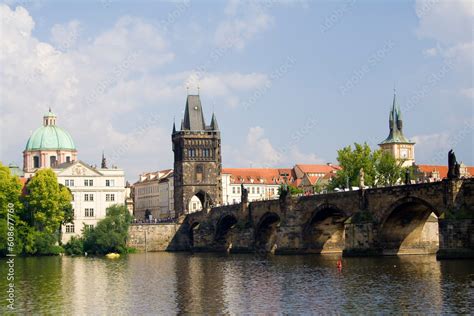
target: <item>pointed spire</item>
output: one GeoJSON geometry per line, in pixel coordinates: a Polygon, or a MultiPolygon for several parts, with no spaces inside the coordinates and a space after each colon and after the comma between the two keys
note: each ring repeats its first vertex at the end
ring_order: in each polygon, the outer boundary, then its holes
{"type": "Polygon", "coordinates": [[[173,124],[173,129],[172,133],[175,134],[176,132],[175,118],[174,117],[173,124]]]}
{"type": "Polygon", "coordinates": [[[210,126],[212,130],[217,130],[215,131],[219,130],[219,129],[216,117],[214,113],[212,115],[211,124],[210,126]]]}
{"type": "Polygon", "coordinates": [[[103,150],[102,155],[101,168],[103,169],[107,169],[107,164],[104,152],[103,150]]]}

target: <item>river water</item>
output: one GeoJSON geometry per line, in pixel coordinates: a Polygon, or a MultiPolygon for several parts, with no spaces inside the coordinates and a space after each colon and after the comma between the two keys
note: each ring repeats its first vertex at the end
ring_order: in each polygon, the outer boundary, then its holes
{"type": "MultiPolygon", "coordinates": [[[[259,257],[255,255],[196,254],[180,253],[148,253],[144,254],[132,254],[116,260],[86,257],[61,257],[15,258],[15,309],[19,313],[94,315],[111,314],[115,315],[132,314],[136,315],[153,314],[167,315],[181,313],[206,314],[278,313],[289,314],[329,313],[421,313],[425,314],[442,313],[474,313],[474,261],[436,261],[435,256],[416,256],[373,258],[344,258],[341,272],[337,267],[338,256],[277,256],[259,257]]],[[[7,264],[3,258],[0,269],[1,314],[7,312],[6,292],[7,288],[7,264]]]]}

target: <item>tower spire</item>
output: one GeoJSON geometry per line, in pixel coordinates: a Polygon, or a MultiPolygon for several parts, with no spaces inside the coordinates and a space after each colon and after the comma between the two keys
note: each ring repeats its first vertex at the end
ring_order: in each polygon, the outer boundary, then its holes
{"type": "Polygon", "coordinates": [[[102,155],[101,166],[102,169],[107,169],[107,164],[105,156],[104,151],[102,151],[102,155]]]}

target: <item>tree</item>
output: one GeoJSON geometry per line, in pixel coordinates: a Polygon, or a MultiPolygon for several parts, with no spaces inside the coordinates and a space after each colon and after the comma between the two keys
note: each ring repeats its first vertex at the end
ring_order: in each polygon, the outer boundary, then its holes
{"type": "Polygon", "coordinates": [[[11,242],[13,240],[14,247],[13,251],[17,253],[21,251],[22,244],[19,233],[25,224],[20,221],[18,214],[22,211],[22,205],[20,199],[22,186],[18,177],[12,175],[9,168],[0,162],[0,256],[5,256],[8,252],[8,236],[11,242]],[[13,210],[13,213],[10,213],[10,221],[13,225],[13,229],[9,230],[8,223],[7,224],[9,210],[13,210]]]}
{"type": "Polygon", "coordinates": [[[379,152],[372,152],[372,151],[367,143],[362,144],[354,143],[354,150],[350,145],[338,151],[338,157],[337,159],[341,168],[336,174],[329,186],[330,189],[341,188],[346,188],[348,183],[350,187],[359,186],[360,169],[363,169],[365,175],[364,180],[365,186],[373,186],[376,178],[376,169],[375,162],[380,154],[379,152]]]}
{"type": "Polygon", "coordinates": [[[60,241],[60,228],[65,219],[66,214],[72,212],[71,203],[72,197],[67,188],[62,187],[58,184],[56,174],[50,168],[37,171],[27,184],[27,194],[25,198],[26,210],[24,214],[24,218],[33,230],[29,232],[28,240],[33,240],[35,245],[31,245],[24,251],[30,254],[57,254],[60,249],[55,244],[60,241]]]}
{"type": "Polygon", "coordinates": [[[379,158],[376,162],[376,172],[377,170],[376,179],[376,185],[390,186],[394,185],[400,181],[400,179],[403,179],[405,169],[402,167],[403,161],[397,161],[391,154],[386,152],[382,152],[379,156],[379,158]]]}
{"type": "Polygon", "coordinates": [[[129,226],[132,218],[126,206],[122,205],[112,205],[107,210],[107,216],[97,223],[96,227],[90,228],[84,228],[83,233],[84,244],[83,249],[86,252],[93,254],[105,254],[113,252],[125,253],[127,250],[126,244],[129,226]]]}
{"type": "Polygon", "coordinates": [[[335,177],[329,185],[329,189],[342,188],[347,188],[347,182],[350,187],[358,187],[360,182],[360,170],[364,169],[364,186],[373,187],[379,185],[394,185],[399,182],[402,177],[404,170],[402,166],[402,162],[398,161],[389,153],[378,150],[372,151],[367,143],[361,144],[354,143],[354,148],[348,146],[338,151],[338,161],[341,168],[337,173],[335,177]]]}

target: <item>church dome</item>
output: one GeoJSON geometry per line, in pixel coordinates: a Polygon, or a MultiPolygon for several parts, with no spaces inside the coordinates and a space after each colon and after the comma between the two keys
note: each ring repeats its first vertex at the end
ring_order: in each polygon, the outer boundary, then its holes
{"type": "Polygon", "coordinates": [[[25,150],[27,151],[38,150],[76,150],[73,140],[71,136],[68,132],[61,128],[56,126],[56,115],[50,111],[44,115],[43,119],[43,126],[34,131],[28,140],[25,150]]]}

